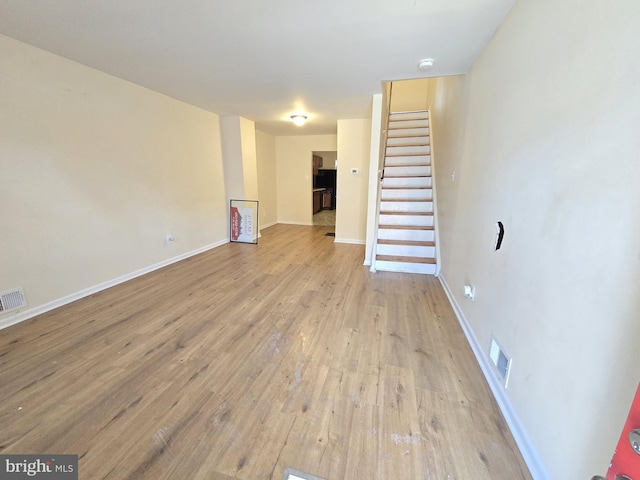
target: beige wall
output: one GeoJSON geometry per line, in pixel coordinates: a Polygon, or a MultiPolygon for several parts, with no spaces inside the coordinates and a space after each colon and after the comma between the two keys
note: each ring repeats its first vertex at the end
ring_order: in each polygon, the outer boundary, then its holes
{"type": "Polygon", "coordinates": [[[225,116],[220,119],[225,184],[227,193],[227,199],[257,200],[259,195],[256,151],[255,122],[239,116],[225,116]]]}
{"type": "Polygon", "coordinates": [[[242,146],[242,131],[240,127],[240,116],[224,116],[220,118],[220,125],[222,156],[223,160],[225,189],[227,194],[227,204],[230,199],[249,199],[245,197],[244,170],[242,146]]]}
{"type": "Polygon", "coordinates": [[[245,199],[252,200],[257,200],[259,197],[258,182],[258,174],[257,163],[255,123],[252,121],[240,116],[240,123],[242,147],[242,158],[244,177],[244,191],[245,199]]]}
{"type": "Polygon", "coordinates": [[[421,79],[405,80],[392,82],[391,94],[390,111],[393,112],[425,110],[430,108],[435,91],[435,79],[429,78],[423,78],[421,79]]]}
{"type": "Polygon", "coordinates": [[[334,170],[336,169],[337,151],[330,152],[312,152],[322,158],[323,162],[320,168],[325,169],[334,170]]]}
{"type": "MultiPolygon", "coordinates": [[[[226,212],[218,116],[0,35],[0,170],[2,178],[0,189],[0,248],[4,253],[0,270],[0,291],[23,285],[30,308],[38,307],[99,284],[220,241],[227,237],[226,212]],[[167,232],[174,235],[175,243],[168,245],[163,244],[167,232]]],[[[0,315],[0,322],[6,322],[11,314],[0,315]]]]}
{"type": "Polygon", "coordinates": [[[276,137],[277,175],[277,200],[278,222],[283,223],[290,223],[306,225],[312,224],[312,152],[337,150],[337,135],[304,135],[302,136],[282,136],[276,137]]]}
{"type": "Polygon", "coordinates": [[[351,119],[349,120],[338,120],[338,133],[337,137],[339,166],[337,176],[336,242],[359,243],[365,243],[366,231],[370,152],[371,128],[371,119],[351,119]],[[350,173],[353,168],[358,170],[357,174],[350,173]]]}
{"type": "Polygon", "coordinates": [[[640,29],[640,4],[634,0],[616,2],[529,0],[518,2],[465,78],[439,79],[434,124],[443,274],[485,354],[493,333],[514,361],[506,395],[553,479],[582,479],[605,473],[639,379],[640,299],[640,222],[640,135],[640,52],[637,47],[637,33],[640,29]],[[494,222],[503,221],[506,231],[502,250],[493,252],[494,222]],[[476,288],[476,302],[463,299],[462,286],[470,281],[476,288]]]}
{"type": "Polygon", "coordinates": [[[257,173],[258,179],[260,228],[273,225],[277,222],[277,199],[276,152],[275,137],[266,133],[256,130],[255,134],[256,140],[257,173]]]}

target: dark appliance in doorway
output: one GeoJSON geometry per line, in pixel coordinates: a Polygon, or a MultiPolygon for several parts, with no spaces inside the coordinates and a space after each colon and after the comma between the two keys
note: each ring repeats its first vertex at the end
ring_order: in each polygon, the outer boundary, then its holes
{"type": "Polygon", "coordinates": [[[320,169],[314,177],[313,188],[326,188],[330,192],[331,196],[331,205],[330,209],[333,210],[336,208],[336,194],[337,174],[337,170],[326,170],[320,169]]]}

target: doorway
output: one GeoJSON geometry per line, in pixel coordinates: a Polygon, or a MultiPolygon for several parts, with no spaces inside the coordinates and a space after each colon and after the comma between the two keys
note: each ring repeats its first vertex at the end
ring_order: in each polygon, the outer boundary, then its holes
{"type": "Polygon", "coordinates": [[[312,193],[312,216],[314,225],[335,226],[337,198],[337,151],[314,151],[312,154],[312,172],[313,176],[312,193]]]}

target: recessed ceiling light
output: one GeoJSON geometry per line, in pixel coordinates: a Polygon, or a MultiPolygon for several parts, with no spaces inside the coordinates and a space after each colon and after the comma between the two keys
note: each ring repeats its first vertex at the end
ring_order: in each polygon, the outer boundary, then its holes
{"type": "Polygon", "coordinates": [[[433,66],[434,62],[434,60],[430,58],[426,58],[428,59],[423,59],[419,62],[418,66],[420,70],[426,71],[430,70],[433,66]]]}
{"type": "Polygon", "coordinates": [[[296,114],[290,116],[291,119],[296,126],[300,126],[304,125],[304,124],[308,118],[306,115],[300,114],[296,114]]]}

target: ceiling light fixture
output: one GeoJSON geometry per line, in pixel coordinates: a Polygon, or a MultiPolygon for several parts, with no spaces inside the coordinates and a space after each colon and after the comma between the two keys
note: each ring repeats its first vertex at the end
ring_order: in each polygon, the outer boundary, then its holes
{"type": "Polygon", "coordinates": [[[308,117],[306,115],[300,114],[296,114],[290,116],[291,119],[296,126],[303,126],[306,121],[308,117]]]}
{"type": "Polygon", "coordinates": [[[433,66],[434,62],[434,60],[430,58],[420,60],[418,66],[420,70],[426,71],[430,70],[433,66]]]}

